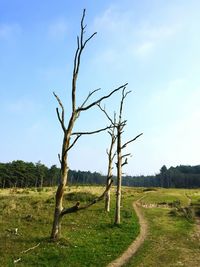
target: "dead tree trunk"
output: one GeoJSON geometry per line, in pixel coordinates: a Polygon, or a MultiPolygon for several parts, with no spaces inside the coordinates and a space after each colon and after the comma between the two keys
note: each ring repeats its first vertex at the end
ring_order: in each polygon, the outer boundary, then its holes
{"type": "Polygon", "coordinates": [[[119,118],[117,124],[116,122],[117,134],[117,164],[116,162],[117,170],[117,181],[116,200],[115,219],[115,224],[120,224],[121,220],[120,216],[121,214],[121,195],[122,175],[122,167],[126,164],[128,164],[128,158],[131,154],[130,153],[126,154],[122,154],[122,150],[130,143],[134,141],[140,136],[142,135],[142,133],[137,136],[134,138],[123,144],[122,143],[121,138],[122,140],[122,135],[124,127],[125,127],[127,122],[126,120],[122,121],[122,115],[124,100],[126,97],[130,92],[125,92],[125,88],[126,89],[124,86],[122,93],[122,97],[120,105],[119,118]]]}
{"type": "MultiPolygon", "coordinates": [[[[57,116],[64,134],[63,138],[62,151],[61,156],[59,155],[59,159],[61,166],[61,175],[59,185],[57,189],[55,203],[55,207],[53,223],[51,234],[51,239],[55,240],[59,237],[61,226],[61,220],[64,215],[81,209],[78,204],[71,208],[63,208],[63,202],[64,190],[67,183],[69,167],[68,164],[68,155],[69,151],[75,144],[82,135],[88,135],[98,133],[106,130],[111,128],[110,126],[93,131],[89,132],[73,132],[74,125],[81,112],[85,111],[99,104],[104,100],[108,98],[113,94],[118,91],[124,88],[126,84],[118,87],[112,91],[107,95],[104,96],[89,104],[87,104],[89,99],[98,89],[93,91],[89,93],[85,100],[80,107],[76,107],[76,85],[78,76],[82,53],[88,41],[92,39],[96,33],[96,32],[91,35],[88,39],[84,40],[84,35],[86,26],[84,26],[85,11],[84,9],[81,21],[81,29],[80,36],[77,37],[77,47],[74,58],[74,62],[72,82],[72,99],[71,97],[72,110],[70,118],[66,127],[65,122],[65,113],[63,105],[59,97],[54,93],[55,98],[56,98],[61,109],[61,115],[58,108],[56,108],[57,116]]],[[[105,193],[111,187],[111,183],[106,189],[105,193]]],[[[87,205],[88,208],[91,205],[87,205]]]]}
{"type": "MultiPolygon", "coordinates": [[[[112,174],[113,166],[113,161],[115,156],[115,152],[113,155],[113,150],[116,139],[115,132],[115,127],[113,127],[111,131],[107,132],[109,133],[111,137],[111,141],[109,151],[107,151],[108,159],[108,164],[107,181],[106,186],[108,187],[110,184],[112,179],[113,173],[112,174]]],[[[110,189],[109,189],[106,194],[105,197],[105,210],[106,212],[110,212],[110,189]]]]}
{"type": "Polygon", "coordinates": [[[122,167],[121,144],[121,127],[120,123],[117,127],[117,181],[116,198],[115,216],[115,224],[120,224],[120,217],[121,199],[121,190],[122,172],[122,167]]]}

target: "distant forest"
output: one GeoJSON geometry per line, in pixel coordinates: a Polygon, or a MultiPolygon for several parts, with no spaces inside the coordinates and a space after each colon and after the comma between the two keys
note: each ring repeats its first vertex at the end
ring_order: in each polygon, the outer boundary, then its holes
{"type": "MultiPolygon", "coordinates": [[[[21,187],[21,188],[28,187],[35,187],[54,186],[58,184],[60,177],[60,169],[55,165],[53,165],[49,168],[40,162],[35,163],[29,162],[25,162],[21,160],[17,160],[9,163],[0,163],[0,188],[21,187]]],[[[141,187],[153,187],[176,188],[195,188],[200,187],[200,165],[194,166],[189,166],[181,165],[176,167],[172,167],[168,168],[164,165],[160,170],[160,173],[155,175],[149,176],[124,176],[122,181],[122,185],[126,186],[141,187]]],[[[89,171],[79,171],[69,170],[69,178],[68,180],[69,184],[77,185],[84,184],[91,184],[102,185],[106,183],[106,176],[103,175],[97,172],[92,173],[89,171]]],[[[113,177],[114,182],[115,184],[116,177],[113,177]]]]}

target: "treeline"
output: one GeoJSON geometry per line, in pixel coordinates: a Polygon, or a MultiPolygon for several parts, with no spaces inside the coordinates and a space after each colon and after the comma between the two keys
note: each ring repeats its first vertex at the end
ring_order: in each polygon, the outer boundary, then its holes
{"type": "MultiPolygon", "coordinates": [[[[29,162],[25,162],[21,160],[16,160],[18,161],[13,161],[9,163],[0,163],[0,188],[19,187],[34,187],[53,186],[58,185],[60,177],[60,169],[55,165],[53,165],[49,168],[40,162],[35,163],[29,162]]],[[[70,170],[69,175],[68,182],[71,184],[105,184],[106,177],[96,172],[92,173],[88,171],[76,171],[70,170]]]]}
{"type": "Polygon", "coordinates": [[[123,181],[123,185],[129,186],[144,187],[154,187],[175,188],[196,188],[200,187],[200,165],[194,166],[185,165],[181,165],[176,167],[170,167],[168,170],[165,165],[160,169],[160,173],[156,175],[148,176],[140,176],[136,177],[128,176],[124,177],[123,181]]]}
{"type": "MultiPolygon", "coordinates": [[[[54,186],[58,184],[60,177],[60,169],[55,165],[53,165],[49,168],[40,162],[35,163],[29,162],[25,162],[21,160],[17,160],[9,163],[0,163],[0,188],[19,187],[33,187],[54,186]]],[[[170,167],[168,170],[166,166],[161,167],[159,174],[150,176],[125,176],[122,181],[122,185],[126,186],[145,187],[153,187],[176,188],[195,188],[200,187],[200,165],[194,166],[189,166],[181,165],[176,167],[170,167]]],[[[97,184],[102,185],[106,183],[106,177],[97,172],[92,173],[89,171],[78,171],[70,170],[68,180],[69,184],[97,184]]],[[[114,177],[114,184],[116,180],[116,177],[114,177]]]]}

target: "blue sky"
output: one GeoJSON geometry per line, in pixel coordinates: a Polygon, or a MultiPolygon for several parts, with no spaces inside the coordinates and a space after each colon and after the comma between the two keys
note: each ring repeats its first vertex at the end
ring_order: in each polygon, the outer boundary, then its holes
{"type": "MultiPolygon", "coordinates": [[[[125,142],[143,131],[144,135],[134,143],[129,146],[126,152],[131,152],[133,156],[124,168],[124,172],[128,174],[152,174],[157,173],[162,165],[199,164],[200,138],[200,110],[199,106],[200,92],[200,19],[199,15],[200,1],[196,0],[159,0],[89,1],[17,0],[0,0],[0,94],[1,98],[0,113],[1,126],[0,137],[0,162],[6,162],[19,159],[36,162],[40,160],[47,165],[58,164],[57,154],[61,152],[62,132],[56,116],[55,110],[57,104],[52,94],[53,90],[60,96],[66,106],[66,112],[70,112],[70,92],[73,57],[76,46],[76,36],[79,32],[79,24],[83,8],[87,8],[86,21],[88,35],[97,30],[97,35],[88,45],[83,55],[77,89],[77,100],[80,104],[90,91],[97,88],[103,89],[95,95],[99,97],[122,84],[128,82],[128,89],[133,91],[126,100],[124,112],[124,117],[128,122],[123,138],[125,142]]],[[[106,173],[107,166],[106,149],[109,144],[109,137],[106,133],[88,137],[82,137],[70,154],[69,160],[71,169],[97,171],[106,173]]],[[[109,124],[102,114],[96,108],[85,114],[77,121],[76,130],[92,130],[109,124]]],[[[118,107],[120,94],[117,94],[104,103],[111,115],[118,107]]]]}

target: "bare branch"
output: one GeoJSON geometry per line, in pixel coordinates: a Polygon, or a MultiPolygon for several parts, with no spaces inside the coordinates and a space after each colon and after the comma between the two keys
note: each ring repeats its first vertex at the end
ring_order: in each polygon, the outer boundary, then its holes
{"type": "Polygon", "coordinates": [[[102,200],[110,188],[113,182],[112,179],[109,185],[108,185],[102,195],[98,197],[93,200],[88,204],[87,204],[84,206],[80,207],[80,202],[78,202],[73,206],[69,208],[63,209],[63,210],[60,215],[60,217],[62,217],[66,214],[67,214],[79,211],[85,209],[86,209],[93,205],[102,200]]]}
{"type": "Polygon", "coordinates": [[[134,141],[144,133],[142,133],[138,135],[134,138],[130,140],[124,144],[122,145],[121,149],[125,148],[128,144],[134,141]]]}
{"type": "Polygon", "coordinates": [[[111,126],[107,126],[107,127],[97,130],[89,132],[75,132],[70,135],[86,135],[95,134],[106,130],[111,128],[111,126]]]}
{"type": "Polygon", "coordinates": [[[71,149],[75,144],[77,141],[81,136],[81,134],[77,134],[76,138],[74,140],[70,146],[68,148],[65,153],[71,149]]]}
{"type": "Polygon", "coordinates": [[[122,155],[121,159],[123,159],[125,157],[131,156],[131,153],[127,153],[127,154],[122,155]]]}
{"type": "Polygon", "coordinates": [[[84,107],[84,106],[91,96],[96,92],[100,90],[100,88],[96,89],[91,92],[90,91],[87,97],[81,106],[81,108],[84,107]]]}
{"type": "Polygon", "coordinates": [[[113,161],[117,153],[118,152],[115,152],[112,157],[112,161],[113,161]]]}
{"type": "Polygon", "coordinates": [[[124,162],[123,162],[121,166],[125,166],[124,165],[128,164],[128,159],[126,158],[124,162]]]}
{"type": "Polygon", "coordinates": [[[92,107],[99,103],[103,100],[108,98],[117,91],[126,87],[128,83],[125,84],[115,89],[107,95],[104,96],[100,98],[92,103],[85,107],[81,107],[77,109],[78,113],[79,111],[83,111],[87,110],[92,107]]]}
{"type": "Polygon", "coordinates": [[[61,165],[62,163],[61,158],[59,153],[58,156],[58,158],[61,165]]]}
{"type": "Polygon", "coordinates": [[[94,37],[97,33],[98,32],[94,32],[87,40],[86,39],[83,45],[83,49],[84,48],[88,41],[94,37]]]}
{"type": "Polygon", "coordinates": [[[62,118],[61,118],[64,125],[64,108],[62,103],[60,99],[55,93],[54,91],[53,93],[59,104],[62,110],[62,118]]]}
{"type": "Polygon", "coordinates": [[[53,94],[57,100],[62,110],[62,114],[61,116],[58,108],[56,108],[56,110],[57,116],[60,123],[64,132],[66,131],[66,129],[64,123],[64,108],[62,103],[59,97],[53,92],[53,94]]]}
{"type": "Polygon", "coordinates": [[[131,91],[129,91],[125,93],[126,86],[125,88],[124,86],[122,93],[122,97],[120,105],[119,120],[120,123],[121,121],[122,113],[124,100],[126,97],[131,91]]]}
{"type": "Polygon", "coordinates": [[[36,248],[41,244],[39,243],[33,247],[30,248],[26,250],[21,252],[23,255],[23,253],[27,253],[27,252],[36,248]]]}
{"type": "MultiPolygon", "coordinates": [[[[106,111],[104,107],[103,109],[100,104],[101,103],[97,103],[97,105],[101,111],[105,114],[107,118],[111,123],[113,125],[115,125],[115,120],[113,121],[106,111]]],[[[109,134],[110,134],[110,133],[109,132],[109,134]]]]}
{"type": "Polygon", "coordinates": [[[14,263],[14,264],[22,260],[20,259],[22,258],[19,258],[13,261],[14,263]]]}
{"type": "Polygon", "coordinates": [[[73,76],[72,81],[72,111],[75,112],[76,108],[76,83],[78,75],[80,64],[81,56],[84,48],[89,40],[91,40],[96,34],[96,32],[92,34],[89,38],[84,41],[83,40],[86,26],[84,26],[85,11],[87,11],[84,8],[81,21],[81,27],[80,38],[78,35],[77,40],[77,47],[74,58],[73,76]]]}

